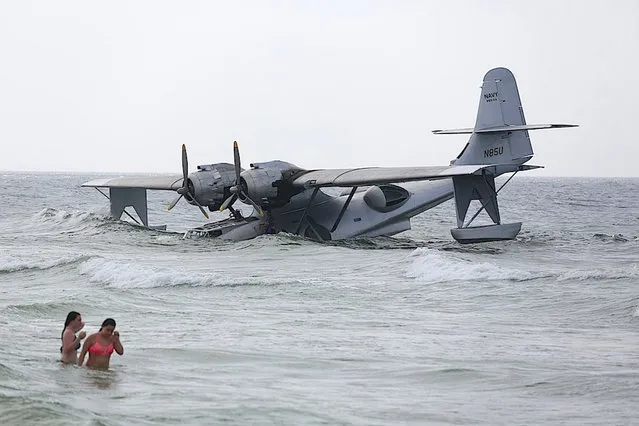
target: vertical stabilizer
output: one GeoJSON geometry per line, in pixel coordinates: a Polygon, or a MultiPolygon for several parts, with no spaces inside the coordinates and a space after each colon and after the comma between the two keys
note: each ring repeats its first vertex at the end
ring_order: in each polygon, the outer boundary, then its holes
{"type": "Polygon", "coordinates": [[[469,141],[456,159],[450,165],[486,165],[481,175],[456,176],[452,177],[453,183],[458,228],[450,230],[453,236],[459,243],[470,243],[514,239],[521,229],[521,222],[506,224],[502,224],[496,195],[500,191],[495,186],[495,177],[505,173],[534,169],[539,167],[522,165],[532,158],[533,152],[529,136],[529,130],[575,127],[571,124],[545,124],[527,125],[525,119],[516,82],[512,73],[507,68],[496,68],[487,72],[484,76],[475,126],[471,128],[440,130],[433,130],[434,134],[471,134],[469,141]],[[480,212],[485,212],[494,224],[470,227],[470,225],[480,212]],[[466,223],[466,218],[470,205],[476,199],[482,206],[466,223]]]}
{"type": "Polygon", "coordinates": [[[534,155],[529,137],[528,130],[504,130],[509,126],[525,126],[526,123],[516,82],[512,73],[507,68],[495,68],[486,73],[484,77],[475,126],[467,147],[454,163],[458,165],[467,164],[523,164],[534,155]]]}

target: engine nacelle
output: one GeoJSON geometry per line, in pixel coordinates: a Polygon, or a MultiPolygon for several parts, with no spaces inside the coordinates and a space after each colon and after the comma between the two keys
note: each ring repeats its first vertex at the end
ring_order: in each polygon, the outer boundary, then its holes
{"type": "MultiPolygon", "coordinates": [[[[208,206],[210,211],[218,210],[225,199],[230,195],[229,188],[235,184],[235,173],[233,164],[223,163],[198,166],[198,171],[190,174],[188,178],[191,193],[195,196],[196,200],[203,206],[208,206]]],[[[190,204],[195,204],[189,197],[185,197],[190,204]]]]}
{"type": "Polygon", "coordinates": [[[276,207],[280,207],[288,203],[291,197],[302,191],[299,189],[294,189],[290,183],[291,179],[294,175],[302,170],[298,167],[292,164],[281,161],[271,161],[264,163],[257,163],[251,164],[252,169],[246,171],[241,174],[241,184],[248,197],[263,208],[276,207]]]}
{"type": "Polygon", "coordinates": [[[248,196],[253,200],[260,205],[262,205],[262,200],[275,199],[278,194],[278,188],[272,184],[281,179],[282,175],[280,171],[271,169],[255,169],[244,173],[242,176],[242,185],[246,185],[245,190],[248,196]]]}

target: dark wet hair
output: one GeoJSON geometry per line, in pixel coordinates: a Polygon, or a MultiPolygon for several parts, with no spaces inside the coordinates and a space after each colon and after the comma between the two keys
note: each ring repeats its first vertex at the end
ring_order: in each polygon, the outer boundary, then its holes
{"type": "Polygon", "coordinates": [[[114,328],[116,327],[116,323],[114,319],[110,318],[108,318],[104,320],[100,328],[100,330],[107,326],[113,326],[114,328]]]}
{"type": "Polygon", "coordinates": [[[81,314],[75,311],[70,311],[72,312],[69,312],[66,318],[61,336],[63,339],[64,331],[70,323],[76,319],[77,317],[81,315],[81,314]]]}

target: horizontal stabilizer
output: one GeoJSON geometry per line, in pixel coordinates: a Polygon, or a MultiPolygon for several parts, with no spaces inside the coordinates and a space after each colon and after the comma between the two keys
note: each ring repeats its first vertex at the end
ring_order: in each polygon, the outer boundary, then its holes
{"type": "Polygon", "coordinates": [[[432,134],[469,134],[476,133],[481,134],[496,133],[518,131],[559,128],[578,127],[578,125],[570,124],[537,124],[535,125],[526,124],[522,125],[508,125],[482,129],[466,128],[442,130],[433,130],[432,134]]]}

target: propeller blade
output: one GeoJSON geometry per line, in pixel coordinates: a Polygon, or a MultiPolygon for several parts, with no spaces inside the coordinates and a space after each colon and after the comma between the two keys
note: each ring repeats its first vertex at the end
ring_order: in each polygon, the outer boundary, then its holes
{"type": "Polygon", "coordinates": [[[189,193],[188,182],[188,161],[187,152],[185,144],[182,144],[182,161],[183,183],[181,187],[175,191],[179,194],[177,198],[169,204],[168,208],[169,212],[179,201],[185,194],[198,206],[206,218],[208,219],[209,217],[203,207],[198,203],[193,194],[189,193]]]}
{"type": "Polygon", "coordinates": [[[248,201],[257,211],[260,216],[264,216],[264,213],[261,207],[248,197],[246,193],[242,190],[241,185],[241,165],[239,149],[237,141],[234,141],[233,147],[234,155],[234,162],[236,178],[234,190],[232,190],[233,194],[228,198],[224,202],[220,208],[220,211],[222,211],[235,202],[239,195],[243,196],[242,201],[248,201]]]}
{"type": "Polygon", "coordinates": [[[264,217],[264,213],[261,207],[251,199],[245,194],[243,192],[243,194],[245,198],[243,201],[249,201],[257,211],[260,217],[264,217]]]}
{"type": "Polygon", "coordinates": [[[202,206],[199,203],[190,193],[189,195],[190,195],[192,200],[199,208],[203,214],[208,220],[209,218],[209,216],[202,206]]]}
{"type": "Polygon", "coordinates": [[[198,206],[201,211],[206,218],[207,219],[209,219],[209,216],[202,206],[198,203],[197,204],[198,206]]]}
{"type": "Polygon", "coordinates": [[[184,195],[180,194],[179,194],[177,198],[169,204],[168,208],[169,212],[178,202],[182,197],[184,195]]]}
{"type": "Polygon", "coordinates": [[[237,193],[234,193],[224,201],[222,205],[220,207],[220,212],[225,210],[226,209],[235,202],[238,196],[237,197],[237,193]]]}
{"type": "Polygon", "coordinates": [[[183,187],[187,187],[188,169],[188,162],[187,153],[186,149],[185,144],[182,144],[182,161],[183,181],[183,187]]]}
{"type": "Polygon", "coordinates": [[[239,150],[238,146],[237,141],[234,141],[233,149],[234,151],[234,164],[235,168],[236,180],[235,184],[238,185],[240,184],[240,179],[241,167],[239,150]]]}

